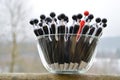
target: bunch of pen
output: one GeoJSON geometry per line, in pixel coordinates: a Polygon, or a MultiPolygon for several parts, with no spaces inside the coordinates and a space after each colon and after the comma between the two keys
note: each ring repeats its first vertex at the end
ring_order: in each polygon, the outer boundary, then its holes
{"type": "Polygon", "coordinates": [[[57,16],[57,18],[56,19],[56,14],[53,12],[51,12],[49,17],[46,17],[44,14],[40,15],[40,20],[36,19],[31,20],[30,23],[34,28],[34,32],[38,39],[40,47],[41,47],[43,53],[40,54],[43,54],[46,61],[49,65],[50,68],[55,70],[68,71],[66,70],[71,71],[78,70],[82,69],[86,67],[90,61],[94,53],[97,43],[103,32],[103,30],[107,25],[107,19],[98,17],[94,19],[94,15],[89,13],[90,12],[86,11],[82,14],[81,13],[72,16],[73,22],[71,26],[68,26],[69,18],[63,13],[57,16]],[[94,22],[91,21],[94,20],[94,22]]]}

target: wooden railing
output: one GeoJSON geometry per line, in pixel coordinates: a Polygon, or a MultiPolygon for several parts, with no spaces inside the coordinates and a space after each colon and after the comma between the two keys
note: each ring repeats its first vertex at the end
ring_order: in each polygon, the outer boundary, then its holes
{"type": "Polygon", "coordinates": [[[57,74],[43,73],[2,73],[4,74],[0,74],[0,80],[120,80],[120,75],[102,75],[88,74],[57,74]]]}

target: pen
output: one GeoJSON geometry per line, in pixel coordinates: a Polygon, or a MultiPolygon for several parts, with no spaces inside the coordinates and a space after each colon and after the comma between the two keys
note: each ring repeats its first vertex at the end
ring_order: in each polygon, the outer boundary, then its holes
{"type": "Polygon", "coordinates": [[[51,67],[54,68],[54,66],[53,55],[51,45],[52,47],[52,40],[50,36],[50,29],[48,25],[46,24],[45,19],[46,21],[46,16],[42,14],[40,17],[41,20],[43,24],[43,27],[42,27],[45,35],[43,36],[45,37],[44,39],[45,43],[43,44],[47,46],[43,48],[47,49],[46,50],[50,60],[51,67]]]}
{"type": "MultiPolygon", "coordinates": [[[[85,68],[85,67],[91,58],[91,56],[92,56],[94,51],[97,44],[98,38],[94,38],[92,42],[86,47],[89,47],[85,49],[87,49],[85,53],[85,55],[82,62],[80,64],[79,69],[84,68],[85,68]]],[[[98,28],[96,33],[95,36],[98,37],[99,37],[100,33],[101,35],[102,29],[103,28],[98,28]]]]}
{"type": "Polygon", "coordinates": [[[59,33],[58,38],[58,51],[59,55],[58,53],[59,57],[58,61],[60,66],[60,70],[63,70],[64,68],[64,61],[65,57],[64,59],[65,47],[64,40],[65,28],[64,17],[65,19],[65,14],[61,14],[59,15],[60,17],[60,23],[58,27],[58,35],[59,33]]]}
{"type": "Polygon", "coordinates": [[[81,60],[81,56],[83,55],[81,51],[82,51],[84,41],[85,41],[86,36],[85,36],[89,29],[89,26],[88,25],[84,25],[86,26],[84,27],[82,32],[82,36],[80,36],[80,38],[77,43],[75,49],[75,56],[72,58],[74,58],[74,62],[75,64],[73,68],[74,69],[76,69],[78,66],[81,60]]]}
{"type": "MultiPolygon", "coordinates": [[[[69,69],[70,71],[72,69],[74,65],[73,60],[73,56],[75,56],[74,51],[75,53],[76,40],[76,35],[78,31],[79,27],[79,24],[74,24],[72,35],[70,38],[71,41],[70,46],[70,57],[69,55],[70,59],[69,58],[70,62],[69,69]]],[[[77,16],[75,15],[73,15],[72,18],[74,21],[77,21],[77,16]]]]}

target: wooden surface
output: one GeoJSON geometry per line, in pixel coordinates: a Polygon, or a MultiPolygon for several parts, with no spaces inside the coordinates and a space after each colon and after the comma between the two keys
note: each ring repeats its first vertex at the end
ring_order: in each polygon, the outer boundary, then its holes
{"type": "Polygon", "coordinates": [[[6,73],[8,74],[3,73],[5,74],[0,74],[0,80],[120,80],[120,76],[118,75],[100,75],[86,74],[55,74],[41,73],[16,73],[12,74],[8,73],[10,74],[6,73]]]}

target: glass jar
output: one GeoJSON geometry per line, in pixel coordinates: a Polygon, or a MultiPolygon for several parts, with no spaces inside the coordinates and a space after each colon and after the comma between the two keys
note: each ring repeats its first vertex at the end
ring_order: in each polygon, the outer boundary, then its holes
{"type": "Polygon", "coordinates": [[[50,72],[55,73],[66,74],[79,73],[83,73],[87,71],[93,63],[94,58],[96,53],[96,46],[98,41],[98,37],[92,35],[82,34],[79,35],[75,34],[51,34],[47,35],[43,35],[38,37],[38,41],[37,45],[39,53],[42,63],[46,69],[50,72]]]}

